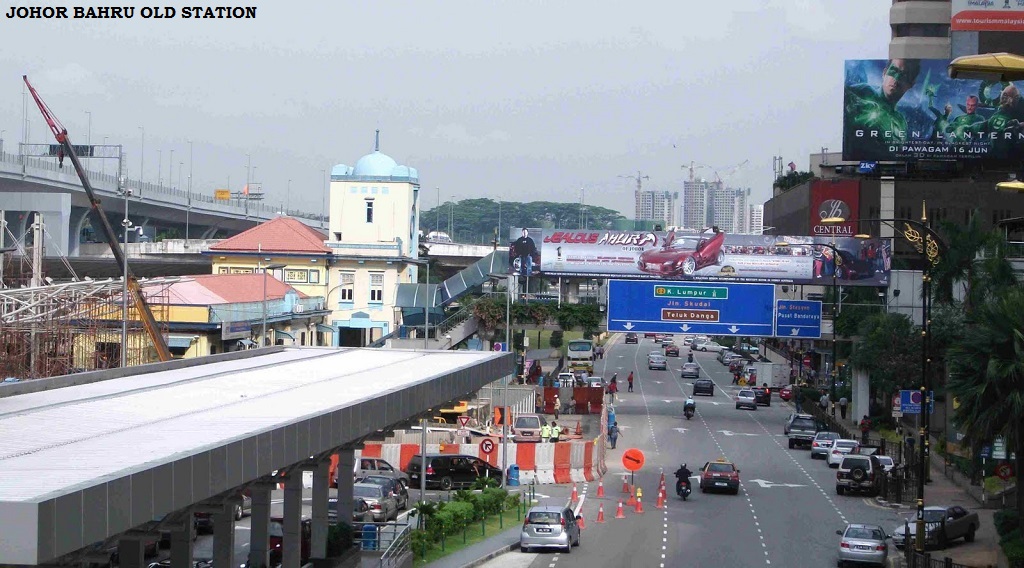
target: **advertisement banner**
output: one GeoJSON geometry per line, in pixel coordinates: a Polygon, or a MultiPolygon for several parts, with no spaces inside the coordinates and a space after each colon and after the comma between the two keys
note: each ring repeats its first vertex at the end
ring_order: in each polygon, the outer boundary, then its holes
{"type": "Polygon", "coordinates": [[[852,236],[857,234],[857,220],[859,212],[859,192],[860,184],[859,180],[816,180],[811,183],[810,222],[810,232],[814,235],[839,235],[852,236]],[[846,223],[836,224],[825,224],[822,220],[837,217],[845,219],[846,223]]]}
{"type": "Polygon", "coordinates": [[[522,276],[657,279],[696,281],[831,285],[833,273],[838,283],[848,286],[888,286],[890,279],[891,243],[888,239],[866,239],[838,236],[727,235],[713,227],[700,233],[679,231],[667,232],[594,230],[572,231],[549,229],[513,229],[509,258],[509,273],[522,276]]]}
{"type": "Polygon", "coordinates": [[[951,31],[1024,31],[1024,0],[952,0],[952,8],[951,31]]]}
{"type": "Polygon", "coordinates": [[[896,161],[913,159],[978,160],[1001,163],[1024,160],[1024,105],[1021,101],[1021,84],[980,80],[950,79],[947,74],[948,60],[895,60],[849,60],[845,62],[843,145],[843,159],[853,161],[896,161]]]}

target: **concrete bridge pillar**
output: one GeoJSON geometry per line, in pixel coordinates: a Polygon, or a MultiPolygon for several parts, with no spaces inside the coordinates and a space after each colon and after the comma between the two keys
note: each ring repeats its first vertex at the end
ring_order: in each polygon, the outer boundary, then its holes
{"type": "Polygon", "coordinates": [[[301,568],[301,540],[302,530],[301,526],[302,494],[303,487],[302,482],[302,470],[297,469],[289,471],[285,480],[283,522],[282,555],[281,568],[301,568]]]}
{"type": "Polygon", "coordinates": [[[10,229],[22,243],[33,221],[31,213],[36,211],[42,213],[46,230],[49,236],[44,240],[50,254],[55,255],[59,252],[66,254],[69,241],[69,228],[71,216],[71,195],[64,193],[3,192],[3,208],[7,213],[10,229]]]}
{"type": "Polygon", "coordinates": [[[313,471],[312,502],[311,539],[311,558],[326,558],[327,546],[328,518],[329,479],[330,459],[318,462],[313,471]]]}
{"type": "Polygon", "coordinates": [[[88,220],[91,209],[87,208],[72,207],[69,225],[69,241],[67,247],[67,256],[72,257],[77,257],[80,253],[80,247],[81,235],[88,220]]]}
{"type": "Polygon", "coordinates": [[[260,483],[251,486],[252,509],[250,521],[250,545],[248,563],[251,568],[265,568],[268,564],[269,526],[272,484],[260,483]]]}

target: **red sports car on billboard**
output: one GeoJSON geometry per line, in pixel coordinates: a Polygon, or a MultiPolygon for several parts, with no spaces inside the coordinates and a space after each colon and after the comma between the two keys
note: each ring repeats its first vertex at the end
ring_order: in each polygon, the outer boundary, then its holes
{"type": "Polygon", "coordinates": [[[667,277],[689,276],[708,266],[723,263],[725,254],[722,247],[726,234],[715,227],[708,232],[693,236],[678,236],[670,232],[662,248],[643,251],[638,260],[638,267],[641,271],[667,277]]]}

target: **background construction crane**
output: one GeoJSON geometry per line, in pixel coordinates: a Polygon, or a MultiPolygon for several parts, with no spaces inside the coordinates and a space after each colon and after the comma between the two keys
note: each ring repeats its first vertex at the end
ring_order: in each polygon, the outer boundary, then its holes
{"type": "Polygon", "coordinates": [[[745,160],[742,162],[734,166],[723,168],[712,168],[716,177],[716,181],[723,184],[725,180],[727,180],[749,164],[749,160],[745,160]],[[720,175],[720,171],[725,171],[724,175],[720,175]]]}
{"type": "MultiPolygon", "coordinates": [[[[53,114],[29,82],[26,75],[22,77],[26,85],[62,150],[58,155],[61,165],[65,156],[70,158],[86,193],[93,211],[99,218],[102,230],[119,268],[124,267],[127,287],[144,326],[152,342],[160,361],[170,361],[171,354],[138,282],[128,265],[112,225],[104,212],[69,138],[68,131],[53,114]]],[[[128,348],[123,345],[122,349],[128,348]]]]}
{"type": "Polygon", "coordinates": [[[695,179],[695,171],[701,169],[710,168],[712,167],[702,164],[697,164],[693,161],[691,161],[689,166],[683,165],[681,167],[689,171],[689,181],[694,183],[695,179]]]}

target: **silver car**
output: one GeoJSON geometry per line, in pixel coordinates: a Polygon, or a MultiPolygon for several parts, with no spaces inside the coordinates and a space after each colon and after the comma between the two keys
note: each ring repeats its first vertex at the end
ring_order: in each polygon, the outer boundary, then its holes
{"type": "Polygon", "coordinates": [[[386,522],[393,519],[397,519],[398,513],[398,503],[396,497],[380,485],[365,483],[357,483],[353,485],[353,496],[365,500],[373,514],[374,521],[379,522],[386,522]]]}
{"type": "Polygon", "coordinates": [[[742,389],[737,393],[736,400],[736,409],[740,409],[746,407],[748,407],[753,410],[757,410],[756,395],[752,389],[742,389]]]}
{"type": "Polygon", "coordinates": [[[580,545],[580,531],[578,520],[571,509],[557,506],[537,506],[530,509],[528,513],[521,531],[520,548],[522,552],[528,552],[534,548],[557,548],[567,553],[571,553],[571,547],[580,545]]]}
{"type": "Polygon", "coordinates": [[[662,355],[657,355],[652,353],[648,357],[648,366],[649,370],[659,369],[662,370],[667,370],[668,365],[667,358],[662,355]]]}
{"type": "Polygon", "coordinates": [[[700,368],[698,364],[694,363],[685,363],[681,370],[681,378],[699,378],[700,374],[700,368]]]}
{"type": "Polygon", "coordinates": [[[811,459],[826,458],[831,448],[833,441],[839,439],[840,435],[836,432],[824,431],[816,434],[811,444],[811,459]]]}
{"type": "Polygon", "coordinates": [[[887,566],[888,548],[887,542],[888,536],[880,526],[863,524],[848,524],[845,530],[837,530],[836,534],[841,537],[838,553],[838,566],[843,567],[848,563],[869,564],[880,566],[887,566]]]}

